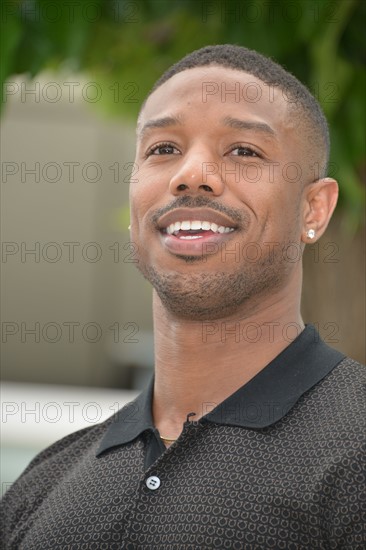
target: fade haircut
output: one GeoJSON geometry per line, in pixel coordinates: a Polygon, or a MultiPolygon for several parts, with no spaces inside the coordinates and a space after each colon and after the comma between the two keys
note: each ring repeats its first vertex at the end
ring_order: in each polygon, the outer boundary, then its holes
{"type": "Polygon", "coordinates": [[[326,176],[329,159],[329,152],[330,146],[328,124],[319,104],[310,92],[298,79],[288,72],[280,65],[271,59],[264,56],[255,51],[236,45],[226,44],[207,46],[192,52],[166,70],[156,82],[147,97],[173,76],[188,69],[213,65],[245,72],[257,78],[267,85],[275,87],[282,90],[284,98],[288,101],[290,115],[297,117],[299,122],[304,127],[307,144],[307,160],[314,164],[314,172],[318,162],[316,179],[326,176]]]}

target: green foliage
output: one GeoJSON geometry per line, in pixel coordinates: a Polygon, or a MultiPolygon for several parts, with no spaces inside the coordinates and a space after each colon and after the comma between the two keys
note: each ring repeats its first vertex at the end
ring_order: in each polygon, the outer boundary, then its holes
{"type": "Polygon", "coordinates": [[[101,99],[94,105],[110,116],[135,117],[142,101],[154,82],[167,67],[192,50],[208,44],[235,43],[254,49],[277,60],[309,87],[320,101],[332,128],[332,150],[330,174],[338,178],[341,190],[341,204],[348,214],[349,224],[354,228],[360,223],[365,202],[362,178],[365,171],[365,145],[362,125],[365,119],[365,80],[363,67],[365,51],[362,39],[366,12],[366,2],[361,0],[94,0],[55,2],[45,0],[11,0],[2,3],[2,60],[0,73],[1,83],[12,76],[26,73],[34,78],[41,70],[65,68],[78,73],[83,72],[101,87],[101,99]]]}

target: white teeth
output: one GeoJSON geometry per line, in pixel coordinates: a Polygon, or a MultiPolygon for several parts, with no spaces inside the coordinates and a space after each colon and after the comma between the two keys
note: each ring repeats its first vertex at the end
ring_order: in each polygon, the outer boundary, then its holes
{"type": "MultiPolygon", "coordinates": [[[[218,226],[217,224],[205,221],[196,220],[192,221],[185,220],[181,222],[178,221],[169,225],[166,229],[166,233],[170,235],[173,234],[178,235],[180,230],[201,230],[206,231],[210,230],[213,232],[222,234],[234,231],[234,228],[222,226],[218,226]]],[[[199,236],[195,236],[186,236],[183,238],[196,238],[199,236]]]]}
{"type": "Polygon", "coordinates": [[[193,230],[199,230],[201,229],[201,225],[202,225],[200,221],[192,221],[190,224],[190,228],[193,230]]]}

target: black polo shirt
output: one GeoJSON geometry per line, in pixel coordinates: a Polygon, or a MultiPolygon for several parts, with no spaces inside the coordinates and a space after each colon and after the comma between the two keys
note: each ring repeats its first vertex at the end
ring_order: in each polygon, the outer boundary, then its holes
{"type": "Polygon", "coordinates": [[[162,549],[191,550],[212,549],[361,549],[366,548],[366,512],[365,453],[365,368],[327,346],[312,326],[307,326],[303,333],[255,377],[219,405],[203,404],[208,412],[197,421],[187,417],[180,437],[166,450],[153,423],[151,413],[153,382],[133,401],[106,422],[77,432],[59,441],[36,457],[3,499],[3,548],[15,550],[73,550],[162,549]]]}

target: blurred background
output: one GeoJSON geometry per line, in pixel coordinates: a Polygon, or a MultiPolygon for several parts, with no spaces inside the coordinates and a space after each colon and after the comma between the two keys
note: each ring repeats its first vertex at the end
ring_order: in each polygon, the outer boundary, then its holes
{"type": "Polygon", "coordinates": [[[87,0],[83,1],[13,0],[1,4],[2,171],[1,212],[2,256],[1,317],[2,339],[1,363],[4,458],[3,484],[11,481],[38,449],[66,433],[111,415],[115,406],[132,399],[151,374],[153,366],[151,289],[136,269],[135,249],[128,236],[128,186],[130,178],[139,178],[134,162],[134,124],[142,101],[161,72],[189,52],[207,44],[232,43],[242,45],[274,58],[307,85],[319,100],[330,123],[332,151],[329,175],[337,178],[340,185],[339,207],[323,240],[306,248],[304,259],[303,317],[316,325],[326,342],[360,361],[365,361],[365,245],[364,218],[366,165],[364,135],[365,60],[364,27],[366,4],[363,0],[87,0]],[[75,415],[71,421],[71,401],[75,415]]]}

